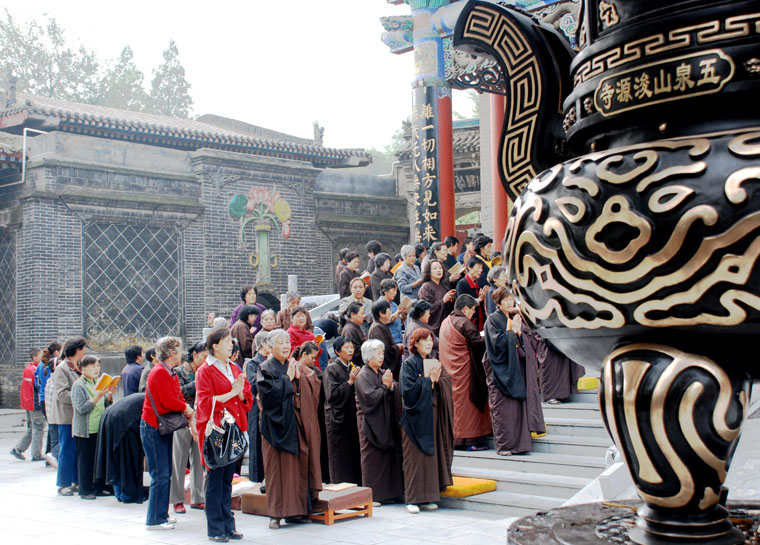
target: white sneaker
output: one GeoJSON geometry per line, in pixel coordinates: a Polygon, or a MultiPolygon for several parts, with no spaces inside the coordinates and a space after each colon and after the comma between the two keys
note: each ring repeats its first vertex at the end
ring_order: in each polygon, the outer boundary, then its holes
{"type": "Polygon", "coordinates": [[[161,524],[155,525],[148,525],[145,527],[149,530],[170,530],[175,528],[174,524],[170,522],[166,522],[161,524]]]}
{"type": "Polygon", "coordinates": [[[437,504],[433,503],[429,503],[425,504],[420,504],[419,509],[427,511],[431,511],[439,509],[438,508],[437,504]]]}
{"type": "Polygon", "coordinates": [[[420,511],[420,507],[414,504],[407,504],[406,508],[409,513],[414,514],[418,514],[420,511]]]}
{"type": "Polygon", "coordinates": [[[176,518],[169,516],[168,516],[166,522],[172,524],[176,524],[177,520],[176,518]]]}
{"type": "Polygon", "coordinates": [[[52,467],[57,468],[58,466],[58,462],[56,458],[50,453],[46,453],[44,457],[46,460],[52,467]]]}

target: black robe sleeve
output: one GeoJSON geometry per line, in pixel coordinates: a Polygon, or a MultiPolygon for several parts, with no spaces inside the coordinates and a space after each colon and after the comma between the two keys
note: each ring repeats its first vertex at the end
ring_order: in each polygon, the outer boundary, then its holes
{"type": "Polygon", "coordinates": [[[425,454],[431,456],[435,453],[433,402],[433,395],[432,380],[428,377],[424,377],[424,371],[422,358],[418,354],[414,354],[402,363],[400,377],[400,385],[403,402],[403,408],[401,424],[411,441],[425,454]]]}
{"type": "Polygon", "coordinates": [[[507,318],[501,311],[497,311],[487,319],[485,326],[486,357],[491,365],[494,383],[504,396],[518,400],[526,400],[525,380],[519,364],[518,355],[518,348],[519,340],[513,331],[507,331],[507,318]]]}
{"type": "Polygon", "coordinates": [[[393,409],[393,392],[382,384],[381,377],[366,365],[358,374],[355,385],[356,395],[356,400],[361,409],[363,417],[362,432],[369,442],[378,449],[385,450],[394,446],[393,425],[393,420],[395,413],[393,409]]]}
{"type": "Polygon", "coordinates": [[[284,365],[272,357],[262,363],[259,367],[256,381],[259,398],[261,402],[260,431],[263,437],[277,450],[284,451],[295,455],[299,454],[298,433],[293,398],[293,387],[286,373],[288,363],[284,365]]]}

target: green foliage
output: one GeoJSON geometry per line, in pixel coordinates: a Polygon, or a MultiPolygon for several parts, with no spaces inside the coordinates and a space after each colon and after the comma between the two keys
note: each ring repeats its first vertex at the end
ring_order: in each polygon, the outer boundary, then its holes
{"type": "Polygon", "coordinates": [[[94,52],[83,45],[73,47],[67,42],[64,30],[55,19],[45,17],[41,23],[35,20],[18,22],[6,8],[4,19],[0,17],[0,77],[3,81],[10,75],[17,78],[16,88],[20,92],[72,101],[185,118],[191,116],[193,100],[189,93],[191,87],[185,77],[185,72],[179,60],[179,51],[174,41],[170,41],[168,49],[163,52],[164,62],[154,70],[150,95],[145,91],[143,74],[135,64],[132,50],[129,45],[125,46],[118,59],[101,64],[94,52]]]}
{"type": "Polygon", "coordinates": [[[174,41],[170,39],[169,48],[163,52],[164,62],[157,68],[153,70],[153,79],[151,83],[151,96],[154,112],[164,115],[186,118],[190,116],[192,110],[193,100],[189,94],[190,86],[185,77],[185,71],[179,61],[179,51],[174,41]]]}
{"type": "Polygon", "coordinates": [[[95,53],[81,45],[77,48],[67,46],[63,30],[54,19],[48,19],[41,24],[32,20],[22,24],[16,21],[6,9],[5,20],[0,20],[0,72],[5,78],[9,73],[18,78],[17,90],[34,94],[73,101],[93,103],[97,101],[97,86],[99,66],[95,53]]]}
{"type": "Polygon", "coordinates": [[[119,58],[115,63],[107,68],[103,77],[99,83],[98,103],[116,108],[134,111],[151,111],[151,99],[145,90],[143,84],[144,76],[134,63],[132,49],[127,45],[123,49],[119,58]]]}
{"type": "Polygon", "coordinates": [[[230,216],[237,218],[241,218],[246,212],[246,206],[248,200],[246,196],[241,194],[235,194],[229,204],[228,208],[230,216]]]}

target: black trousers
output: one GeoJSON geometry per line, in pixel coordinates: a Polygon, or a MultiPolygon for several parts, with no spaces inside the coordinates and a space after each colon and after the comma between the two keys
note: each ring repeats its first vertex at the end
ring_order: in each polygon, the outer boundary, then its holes
{"type": "Polygon", "coordinates": [[[90,434],[89,438],[76,437],[79,495],[97,494],[103,490],[103,481],[96,482],[94,478],[96,459],[96,451],[98,434],[90,434]]]}
{"type": "Polygon", "coordinates": [[[206,476],[205,507],[205,512],[207,520],[207,535],[211,537],[225,535],[235,531],[235,522],[231,507],[232,480],[234,475],[236,463],[232,463],[221,468],[208,470],[206,476]]]}

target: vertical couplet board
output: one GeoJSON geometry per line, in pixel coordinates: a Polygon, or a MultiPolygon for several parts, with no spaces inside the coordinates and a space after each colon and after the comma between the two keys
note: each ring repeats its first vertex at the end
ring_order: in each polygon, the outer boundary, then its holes
{"type": "Polygon", "coordinates": [[[437,135],[438,131],[438,91],[435,85],[415,87],[413,106],[413,147],[412,160],[415,206],[415,222],[414,229],[416,242],[421,242],[427,246],[440,239],[441,230],[439,196],[439,160],[437,135]]]}

